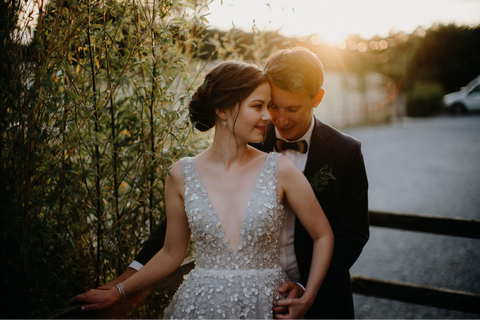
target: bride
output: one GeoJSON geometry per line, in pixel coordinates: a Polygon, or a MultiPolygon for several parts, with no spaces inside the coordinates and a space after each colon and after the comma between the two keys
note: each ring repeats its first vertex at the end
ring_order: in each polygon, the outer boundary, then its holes
{"type": "Polygon", "coordinates": [[[107,308],[118,300],[158,281],[167,276],[180,266],[185,257],[191,236],[195,242],[196,266],[178,290],[165,313],[165,318],[273,318],[272,307],[277,304],[293,308],[300,308],[300,314],[304,314],[312,304],[328,268],[333,248],[333,235],[328,222],[306,178],[288,158],[275,153],[265,154],[247,144],[261,142],[271,118],[268,109],[271,98],[271,89],[266,76],[255,66],[240,62],[227,61],[217,65],[206,76],[204,82],[196,91],[189,105],[191,122],[202,132],[215,127],[214,140],[210,147],[193,158],[185,158],[173,164],[166,179],[165,198],[168,225],[164,247],[140,271],[110,290],[91,290],[74,298],[69,302],[88,302],[81,310],[97,310],[107,308]],[[287,202],[296,214],[314,241],[314,250],[309,279],[303,295],[298,301],[282,301],[277,288],[289,279],[279,265],[279,243],[283,224],[284,206],[287,202]]]}

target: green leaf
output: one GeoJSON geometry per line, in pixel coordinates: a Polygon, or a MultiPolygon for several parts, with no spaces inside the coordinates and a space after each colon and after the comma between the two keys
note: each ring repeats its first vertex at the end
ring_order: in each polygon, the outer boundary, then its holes
{"type": "Polygon", "coordinates": [[[202,90],[206,90],[205,89],[208,85],[208,79],[206,79],[202,85],[202,90]]]}
{"type": "Polygon", "coordinates": [[[209,23],[208,19],[207,19],[204,17],[211,14],[209,13],[201,16],[200,15],[200,19],[206,23],[209,23]]]}

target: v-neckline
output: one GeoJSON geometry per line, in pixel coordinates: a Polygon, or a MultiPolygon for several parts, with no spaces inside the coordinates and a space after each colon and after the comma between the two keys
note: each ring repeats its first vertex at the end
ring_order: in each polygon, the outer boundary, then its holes
{"type": "Polygon", "coordinates": [[[220,225],[220,228],[222,232],[224,240],[229,249],[231,254],[234,255],[238,253],[242,240],[244,232],[244,227],[248,212],[249,212],[249,208],[254,192],[257,187],[258,182],[261,175],[264,170],[269,154],[267,154],[262,165],[262,167],[256,179],[255,183],[248,199],[248,201],[244,211],[244,213],[240,230],[239,240],[237,246],[236,251],[233,250],[229,242],[224,229],[223,230],[223,225],[218,216],[218,214],[209,196],[208,191],[204,184],[200,174],[194,158],[192,160],[194,167],[199,179],[204,192],[205,192],[207,200],[213,211],[213,214],[215,218],[220,225]]]}

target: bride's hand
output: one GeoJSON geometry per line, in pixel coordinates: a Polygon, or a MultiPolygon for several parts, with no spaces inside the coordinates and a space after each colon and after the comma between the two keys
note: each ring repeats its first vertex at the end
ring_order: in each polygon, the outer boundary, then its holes
{"type": "Polygon", "coordinates": [[[114,289],[108,290],[98,290],[92,289],[87,292],[74,297],[68,301],[69,304],[74,303],[87,303],[86,305],[82,306],[81,311],[97,310],[102,310],[107,308],[120,299],[120,295],[118,290],[114,289]]]}

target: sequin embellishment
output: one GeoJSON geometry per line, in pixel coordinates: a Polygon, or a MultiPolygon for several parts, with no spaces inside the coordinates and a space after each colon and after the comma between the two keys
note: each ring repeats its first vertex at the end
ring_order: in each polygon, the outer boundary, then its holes
{"type": "Polygon", "coordinates": [[[185,158],[181,159],[185,189],[185,209],[195,245],[196,266],[177,291],[165,313],[165,318],[186,319],[228,318],[249,319],[271,319],[273,316],[271,308],[276,301],[282,298],[278,293],[278,286],[289,280],[279,264],[279,253],[280,237],[283,224],[284,208],[280,202],[277,186],[277,166],[279,154],[269,153],[258,177],[245,213],[238,248],[234,253],[231,248],[201,180],[193,158],[185,158]]]}

